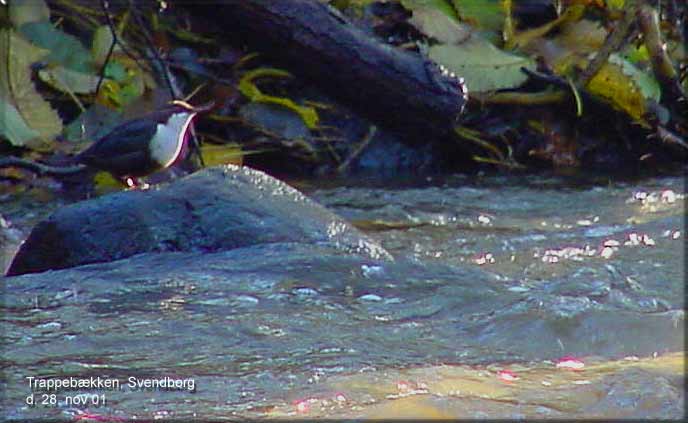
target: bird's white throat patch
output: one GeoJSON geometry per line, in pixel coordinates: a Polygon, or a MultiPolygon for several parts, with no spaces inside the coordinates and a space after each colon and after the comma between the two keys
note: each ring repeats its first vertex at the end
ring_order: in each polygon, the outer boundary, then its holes
{"type": "Polygon", "coordinates": [[[171,116],[165,124],[161,123],[157,125],[157,130],[149,146],[151,158],[163,168],[170,166],[178,157],[182,149],[184,138],[193,119],[196,113],[187,112],[176,113],[171,116]]]}

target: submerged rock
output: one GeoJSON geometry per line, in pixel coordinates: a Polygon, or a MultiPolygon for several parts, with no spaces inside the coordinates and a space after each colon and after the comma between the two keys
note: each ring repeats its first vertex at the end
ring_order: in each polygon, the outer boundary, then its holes
{"type": "Polygon", "coordinates": [[[375,259],[392,259],[382,247],[341,219],[288,185],[261,172],[248,168],[228,165],[204,170],[169,184],[157,186],[150,189],[121,192],[73,204],[57,211],[35,227],[14,258],[7,272],[8,276],[65,268],[91,263],[113,261],[144,252],[181,251],[196,251],[207,252],[227,250],[260,244],[289,243],[326,244],[342,251],[375,259]]]}

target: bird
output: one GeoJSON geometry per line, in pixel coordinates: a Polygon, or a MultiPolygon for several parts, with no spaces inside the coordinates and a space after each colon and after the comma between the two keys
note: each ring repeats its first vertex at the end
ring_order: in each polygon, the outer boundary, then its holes
{"type": "Polygon", "coordinates": [[[186,154],[188,142],[191,136],[191,125],[195,117],[200,113],[209,111],[215,104],[211,102],[195,107],[182,100],[173,100],[164,107],[137,118],[122,123],[74,157],[74,162],[91,168],[108,172],[131,188],[140,184],[138,179],[171,166],[186,154]]]}

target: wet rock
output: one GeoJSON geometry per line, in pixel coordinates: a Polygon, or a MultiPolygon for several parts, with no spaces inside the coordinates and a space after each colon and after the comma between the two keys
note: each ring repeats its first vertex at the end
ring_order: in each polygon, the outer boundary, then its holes
{"type": "Polygon", "coordinates": [[[91,263],[113,261],[141,253],[170,251],[207,252],[228,250],[254,245],[276,243],[298,243],[330,245],[342,251],[377,259],[391,259],[390,255],[380,246],[341,219],[288,185],[256,170],[229,165],[207,169],[174,182],[149,189],[122,192],[70,205],[57,211],[36,226],[20,249],[7,272],[8,276],[65,268],[91,263]]]}

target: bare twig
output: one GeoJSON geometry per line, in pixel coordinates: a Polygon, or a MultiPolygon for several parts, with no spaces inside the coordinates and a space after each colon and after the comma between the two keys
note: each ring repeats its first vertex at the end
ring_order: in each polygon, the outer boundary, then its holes
{"type": "Polygon", "coordinates": [[[366,134],[362,140],[358,144],[355,149],[351,152],[344,162],[340,164],[337,168],[337,173],[342,174],[349,168],[354,159],[356,159],[368,145],[369,145],[377,131],[377,129],[375,126],[371,126],[366,134]]]}
{"type": "Polygon", "coordinates": [[[504,92],[490,93],[489,95],[485,96],[478,94],[474,95],[475,98],[488,104],[525,105],[530,106],[544,105],[556,103],[561,103],[568,97],[568,93],[562,90],[548,90],[546,91],[530,93],[518,92],[504,92]]]}
{"type": "MultiPolygon", "coordinates": [[[[132,14],[138,25],[157,63],[160,68],[160,71],[169,89],[172,98],[177,99],[182,98],[183,96],[180,89],[173,83],[173,77],[166,61],[161,57],[160,53],[156,47],[153,39],[141,17],[134,6],[134,0],[129,0],[129,5],[132,11],[132,14]]],[[[192,150],[197,156],[202,167],[206,166],[201,152],[199,142],[195,134],[192,123],[191,130],[191,140],[192,150]]]]}
{"type": "Polygon", "coordinates": [[[493,144],[481,138],[479,131],[470,128],[459,126],[453,128],[455,132],[460,138],[470,141],[488,151],[491,157],[487,157],[474,155],[472,159],[477,162],[488,163],[512,169],[517,169],[525,167],[513,159],[513,151],[506,139],[503,140],[507,148],[507,156],[497,147],[493,144]]]}
{"type": "Polygon", "coordinates": [[[612,53],[619,50],[627,39],[640,7],[641,0],[627,0],[625,6],[624,17],[616,25],[612,31],[608,36],[604,44],[580,75],[577,82],[579,87],[585,87],[588,83],[598,72],[607,61],[612,53]]]}
{"type": "Polygon", "coordinates": [[[66,175],[78,173],[84,171],[87,167],[87,166],[80,164],[72,166],[52,166],[29,160],[27,160],[15,157],[8,157],[6,158],[0,158],[0,168],[13,167],[26,169],[40,175],[66,175]]]}
{"type": "Polygon", "coordinates": [[[95,93],[96,98],[100,88],[105,76],[105,69],[113,53],[115,47],[118,42],[117,34],[110,16],[109,9],[109,5],[108,0],[101,0],[101,5],[107,24],[112,36],[112,42],[108,50],[108,52],[103,62],[99,71],[99,79],[96,88],[95,93]]]}
{"type": "Polygon", "coordinates": [[[156,61],[161,68],[160,72],[165,80],[170,92],[172,98],[182,98],[181,93],[177,93],[178,89],[173,85],[171,76],[169,72],[169,69],[166,63],[162,58],[159,52],[155,46],[155,43],[152,37],[148,31],[145,23],[142,19],[135,7],[133,0],[129,0],[129,4],[132,14],[138,25],[156,61]]]}
{"type": "Polygon", "coordinates": [[[653,134],[663,142],[670,144],[674,144],[683,147],[684,149],[688,149],[688,144],[681,137],[677,135],[660,125],[656,126],[656,134],[653,134]]]}
{"type": "Polygon", "coordinates": [[[527,75],[535,80],[539,80],[544,82],[561,88],[568,89],[570,88],[568,81],[564,78],[560,76],[548,73],[545,73],[529,69],[525,67],[521,67],[520,70],[527,75]]]}
{"type": "Polygon", "coordinates": [[[644,5],[640,10],[638,14],[638,20],[644,39],[645,45],[650,53],[650,57],[654,73],[662,87],[663,99],[663,103],[679,108],[680,113],[685,113],[685,107],[681,108],[679,103],[687,98],[679,80],[679,75],[667,52],[660,30],[658,11],[649,5],[644,5]]]}

